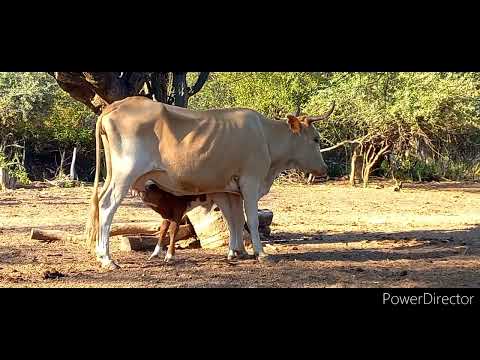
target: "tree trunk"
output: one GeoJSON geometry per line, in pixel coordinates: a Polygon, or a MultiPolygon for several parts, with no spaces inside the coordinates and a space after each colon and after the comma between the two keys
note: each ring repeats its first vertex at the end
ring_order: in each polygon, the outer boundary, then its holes
{"type": "Polygon", "coordinates": [[[172,97],[174,106],[185,107],[185,109],[188,105],[188,94],[186,76],[187,74],[184,72],[175,72],[173,75],[173,90],[172,97]]]}
{"type": "Polygon", "coordinates": [[[153,96],[152,99],[159,102],[167,103],[168,99],[168,73],[162,72],[154,73],[152,75],[151,88],[153,96]]]}
{"type": "Polygon", "coordinates": [[[371,166],[372,165],[368,164],[364,167],[363,172],[363,187],[366,188],[367,188],[369,180],[369,176],[371,171],[371,166]]]}
{"type": "Polygon", "coordinates": [[[59,150],[60,154],[60,165],[58,171],[57,169],[58,175],[60,177],[64,175],[64,171],[63,169],[65,157],[65,150],[59,150]]]}
{"type": "Polygon", "coordinates": [[[162,72],[49,72],[55,79],[61,88],[68,93],[75,99],[87,105],[94,113],[99,114],[109,104],[115,101],[131,96],[136,96],[140,95],[148,97],[156,101],[173,104],[177,106],[187,107],[189,98],[199,92],[207,81],[209,74],[208,72],[201,72],[198,77],[194,85],[190,88],[186,82],[187,72],[181,72],[172,73],[162,72]],[[168,86],[172,77],[172,93],[168,94],[168,86]]]}
{"type": "Polygon", "coordinates": [[[350,184],[350,185],[355,187],[357,179],[358,180],[362,181],[363,177],[363,155],[360,155],[359,145],[358,145],[354,147],[354,148],[351,160],[350,184]]]}

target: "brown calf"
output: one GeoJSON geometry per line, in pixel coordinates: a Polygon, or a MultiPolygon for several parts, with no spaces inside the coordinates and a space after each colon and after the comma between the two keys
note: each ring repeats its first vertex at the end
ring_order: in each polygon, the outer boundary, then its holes
{"type": "Polygon", "coordinates": [[[181,222],[187,211],[192,208],[192,203],[196,201],[202,202],[206,201],[206,195],[180,196],[176,196],[161,189],[156,184],[150,184],[145,186],[145,192],[140,192],[140,196],[143,202],[155,211],[161,215],[164,220],[159,230],[156,234],[159,239],[156,247],[149,260],[160,254],[162,247],[162,241],[167,231],[170,239],[166,256],[165,257],[165,262],[169,262],[173,259],[175,252],[175,238],[181,222]]]}

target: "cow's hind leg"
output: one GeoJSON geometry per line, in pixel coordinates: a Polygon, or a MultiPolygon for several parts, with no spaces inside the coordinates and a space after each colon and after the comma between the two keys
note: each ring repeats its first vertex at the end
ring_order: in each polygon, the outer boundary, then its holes
{"type": "Polygon", "coordinates": [[[236,234],[235,229],[234,220],[231,203],[228,194],[224,193],[219,193],[215,194],[212,194],[212,199],[216,205],[220,208],[229,228],[229,247],[227,257],[228,260],[231,260],[235,258],[236,240],[236,234]]]}
{"type": "Polygon", "coordinates": [[[245,248],[243,236],[243,233],[245,221],[243,202],[241,196],[232,194],[228,194],[229,200],[231,207],[232,216],[233,224],[235,235],[235,245],[234,243],[235,255],[240,259],[244,259],[249,258],[249,255],[245,248]]]}
{"type": "Polygon", "coordinates": [[[112,180],[99,201],[99,215],[100,219],[99,228],[99,233],[96,244],[96,248],[95,250],[97,259],[101,264],[103,268],[111,269],[112,270],[118,268],[118,266],[111,258],[109,248],[109,237],[111,224],[115,213],[123,199],[127,194],[130,184],[123,181],[118,181],[112,180]]]}

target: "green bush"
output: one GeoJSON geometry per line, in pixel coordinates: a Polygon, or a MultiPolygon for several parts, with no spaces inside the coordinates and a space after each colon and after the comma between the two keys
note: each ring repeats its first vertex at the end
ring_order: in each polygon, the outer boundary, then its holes
{"type": "Polygon", "coordinates": [[[30,180],[26,170],[22,163],[16,158],[12,161],[8,161],[5,155],[0,151],[0,168],[5,168],[10,176],[16,179],[16,181],[22,184],[29,184],[30,180]]]}

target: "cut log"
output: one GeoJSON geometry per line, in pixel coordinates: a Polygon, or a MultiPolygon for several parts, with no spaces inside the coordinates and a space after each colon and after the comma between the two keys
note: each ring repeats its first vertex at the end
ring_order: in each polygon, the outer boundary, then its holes
{"type": "MultiPolygon", "coordinates": [[[[190,211],[187,215],[195,230],[197,237],[200,241],[202,248],[210,249],[223,247],[228,245],[230,233],[229,235],[228,226],[220,210],[215,205],[211,210],[207,205],[206,207],[198,206],[198,207],[190,211]]],[[[262,238],[270,236],[270,227],[273,217],[273,212],[266,209],[258,211],[259,217],[259,231],[262,238]]],[[[249,232],[245,230],[243,234],[244,241],[247,246],[251,243],[249,232]]]]}
{"type": "Polygon", "coordinates": [[[188,218],[191,223],[200,242],[202,248],[210,249],[224,246],[228,244],[229,238],[229,233],[228,226],[219,208],[216,205],[212,208],[205,206],[198,206],[187,213],[188,218]]]}

